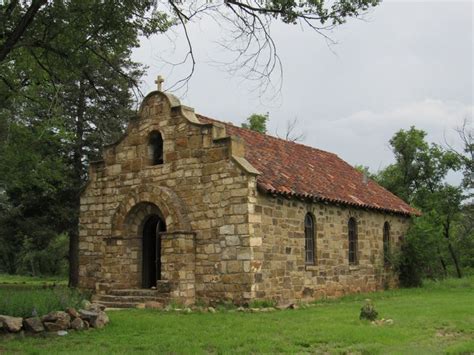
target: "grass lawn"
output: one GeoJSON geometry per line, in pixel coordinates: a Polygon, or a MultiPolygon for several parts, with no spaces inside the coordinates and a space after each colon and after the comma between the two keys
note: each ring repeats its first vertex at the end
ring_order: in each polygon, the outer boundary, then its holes
{"type": "Polygon", "coordinates": [[[319,302],[309,308],[268,313],[242,313],[238,312],[198,313],[186,314],[148,310],[109,311],[111,322],[105,329],[73,333],[63,337],[11,339],[0,339],[0,353],[110,353],[277,353],[281,352],[298,353],[388,353],[411,354],[440,353],[474,353],[474,277],[461,280],[449,280],[439,283],[429,283],[424,288],[395,290],[366,295],[349,296],[338,300],[319,302]],[[394,319],[394,324],[379,326],[358,319],[360,309],[366,297],[371,297],[381,317],[394,319]]]}
{"type": "Polygon", "coordinates": [[[0,274],[0,285],[13,285],[11,284],[19,285],[36,286],[51,285],[56,284],[54,285],[58,285],[67,286],[67,279],[59,277],[34,277],[30,276],[18,275],[0,274]]]}

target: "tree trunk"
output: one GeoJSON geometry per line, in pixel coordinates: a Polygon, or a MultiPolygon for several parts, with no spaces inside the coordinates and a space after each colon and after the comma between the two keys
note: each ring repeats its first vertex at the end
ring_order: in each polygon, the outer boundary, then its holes
{"type": "MultiPolygon", "coordinates": [[[[73,157],[74,173],[76,182],[77,190],[74,196],[75,199],[76,211],[79,211],[80,199],[80,189],[82,185],[83,171],[82,159],[83,155],[83,145],[85,102],[85,86],[81,80],[79,83],[79,92],[77,104],[76,132],[76,142],[73,157]]],[[[73,229],[70,234],[69,245],[69,287],[77,287],[79,283],[79,233],[78,228],[79,220],[79,216],[76,215],[73,229]]]]}
{"type": "Polygon", "coordinates": [[[444,277],[446,277],[448,273],[447,271],[447,267],[446,263],[443,258],[440,250],[438,245],[437,250],[439,258],[443,271],[444,277]]]}
{"type": "Polygon", "coordinates": [[[448,220],[444,225],[444,234],[448,244],[448,249],[451,256],[453,260],[458,278],[462,278],[462,275],[458,260],[451,243],[450,238],[450,223],[449,218],[448,220]]]}

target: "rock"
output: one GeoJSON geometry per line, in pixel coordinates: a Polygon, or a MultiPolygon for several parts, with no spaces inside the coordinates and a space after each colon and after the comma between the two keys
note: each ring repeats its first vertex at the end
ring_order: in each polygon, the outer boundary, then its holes
{"type": "Polygon", "coordinates": [[[86,329],[85,321],[84,321],[80,318],[76,318],[71,322],[70,327],[72,329],[77,330],[81,330],[86,329]]]}
{"type": "Polygon", "coordinates": [[[214,307],[209,307],[207,308],[208,312],[212,313],[216,313],[216,311],[214,307]]]}
{"type": "Polygon", "coordinates": [[[19,332],[22,328],[23,324],[23,318],[19,317],[12,317],[4,315],[0,315],[0,323],[3,323],[3,329],[13,333],[19,332]]]}
{"type": "Polygon", "coordinates": [[[68,332],[63,330],[61,330],[57,332],[57,335],[60,336],[64,336],[68,334],[68,332]]]}
{"type": "Polygon", "coordinates": [[[103,328],[109,321],[109,319],[106,313],[102,311],[95,312],[93,311],[83,310],[79,310],[79,313],[82,319],[87,321],[90,325],[91,327],[98,328],[103,328]]]}
{"type": "Polygon", "coordinates": [[[81,301],[83,309],[88,309],[90,307],[92,303],[90,301],[84,299],[83,301],[82,299],[82,303],[81,301]]]}
{"type": "Polygon", "coordinates": [[[23,325],[25,330],[30,331],[35,333],[39,333],[45,331],[45,329],[41,320],[39,317],[30,317],[32,318],[27,318],[23,320],[23,325]]]}
{"type": "Polygon", "coordinates": [[[71,319],[77,318],[81,317],[80,316],[76,309],[74,308],[68,308],[66,309],[66,313],[68,313],[70,315],[71,319]]]}
{"type": "MultiPolygon", "coordinates": [[[[59,329],[56,330],[66,330],[69,328],[71,319],[70,315],[68,313],[60,311],[53,311],[55,312],[51,312],[44,316],[42,318],[43,323],[47,322],[48,323],[54,323],[58,325],[59,329]]],[[[47,328],[50,331],[56,331],[54,330],[50,330],[47,328]]],[[[57,328],[52,326],[51,326],[53,328],[57,328]]]]}
{"type": "Polygon", "coordinates": [[[47,331],[51,332],[55,332],[63,330],[63,325],[58,323],[52,322],[43,322],[43,324],[47,331]]]}
{"type": "Polygon", "coordinates": [[[250,308],[250,310],[252,313],[256,313],[260,312],[260,308],[250,308]]]}
{"type": "Polygon", "coordinates": [[[291,309],[298,309],[298,305],[297,305],[293,303],[289,303],[285,304],[281,304],[275,307],[280,310],[291,309]]]}
{"type": "Polygon", "coordinates": [[[144,309],[146,308],[146,304],[144,303],[138,303],[136,306],[137,309],[144,309]]]}
{"type": "Polygon", "coordinates": [[[95,312],[104,311],[106,307],[104,305],[97,303],[92,303],[87,307],[85,308],[86,310],[95,312]]]}
{"type": "Polygon", "coordinates": [[[145,303],[145,307],[143,308],[152,309],[161,309],[163,307],[162,303],[155,301],[148,301],[146,302],[145,303]]]}
{"type": "Polygon", "coordinates": [[[245,308],[241,306],[237,308],[237,311],[240,312],[245,312],[245,308]]]}
{"type": "Polygon", "coordinates": [[[99,311],[99,316],[89,324],[95,328],[102,328],[107,324],[109,323],[109,319],[106,313],[102,311],[100,313],[99,311]]]}
{"type": "Polygon", "coordinates": [[[80,318],[89,322],[90,324],[90,320],[93,318],[98,316],[98,312],[91,311],[82,309],[79,309],[78,312],[80,314],[80,318]]]}
{"type": "Polygon", "coordinates": [[[388,319],[384,321],[386,322],[385,323],[388,325],[393,325],[394,323],[393,319],[388,319]]]}

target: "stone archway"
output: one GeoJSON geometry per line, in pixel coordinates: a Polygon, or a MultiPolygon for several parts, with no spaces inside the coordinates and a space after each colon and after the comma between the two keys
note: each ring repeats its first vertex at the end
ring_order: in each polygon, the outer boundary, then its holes
{"type": "Polygon", "coordinates": [[[119,205],[112,219],[112,237],[126,237],[132,233],[136,232],[141,221],[137,221],[131,213],[134,208],[142,203],[147,203],[152,204],[158,207],[166,223],[168,232],[176,232],[183,231],[187,232],[191,231],[190,223],[184,203],[180,199],[175,192],[168,188],[159,186],[148,186],[144,185],[135,188],[130,191],[125,199],[119,205]]]}
{"type": "Polygon", "coordinates": [[[184,268],[188,271],[187,276],[194,270],[194,234],[192,233],[184,204],[174,192],[166,187],[141,186],[131,190],[127,196],[118,207],[112,219],[112,234],[110,246],[106,246],[107,264],[114,269],[116,287],[125,288],[148,288],[155,285],[158,279],[167,282],[177,291],[181,288],[181,282],[193,283],[195,279],[180,280],[180,274],[175,272],[180,268],[184,268]],[[151,258],[156,256],[157,250],[159,260],[155,258],[156,274],[145,268],[151,268],[151,258]],[[153,230],[158,225],[157,220],[161,220],[167,229],[153,230]],[[160,244],[153,247],[150,241],[146,242],[143,238],[148,238],[154,241],[159,241],[160,244]],[[187,260],[192,260],[191,264],[182,262],[184,253],[187,260]],[[155,277],[154,281],[149,278],[155,277]]]}

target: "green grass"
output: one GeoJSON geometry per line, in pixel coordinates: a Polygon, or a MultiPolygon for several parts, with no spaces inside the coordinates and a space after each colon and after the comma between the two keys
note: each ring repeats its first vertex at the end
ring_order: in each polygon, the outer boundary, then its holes
{"type": "Polygon", "coordinates": [[[69,307],[79,307],[83,299],[88,298],[88,294],[82,293],[74,289],[69,289],[65,286],[49,287],[44,287],[17,285],[0,285],[0,314],[22,317],[31,317],[34,309],[39,317],[52,311],[63,310],[69,307]]]}
{"type": "Polygon", "coordinates": [[[474,277],[461,280],[452,280],[436,283],[427,283],[424,288],[387,291],[368,295],[347,296],[341,299],[318,302],[306,308],[265,313],[244,313],[232,311],[186,314],[148,310],[132,310],[109,312],[111,323],[104,329],[73,333],[63,337],[11,339],[0,340],[0,353],[43,353],[47,354],[64,353],[194,353],[335,353],[414,354],[469,353],[474,351],[474,277]],[[366,321],[359,321],[359,313],[364,300],[369,297],[373,300],[380,317],[394,319],[394,325],[375,326],[366,321]]]}
{"type": "Polygon", "coordinates": [[[67,286],[67,279],[60,277],[56,276],[44,277],[35,277],[22,275],[18,275],[0,274],[0,285],[13,285],[11,284],[18,285],[36,286],[49,285],[58,285],[67,286]]]}

